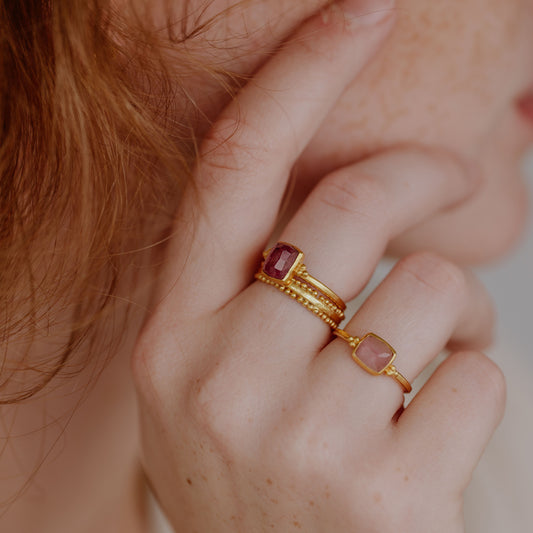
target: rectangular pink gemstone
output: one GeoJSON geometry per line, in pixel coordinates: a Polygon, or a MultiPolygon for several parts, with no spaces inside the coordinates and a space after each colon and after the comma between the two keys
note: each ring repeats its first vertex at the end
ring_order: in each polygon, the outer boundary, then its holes
{"type": "Polygon", "coordinates": [[[390,364],[394,357],[394,354],[388,345],[378,338],[372,335],[369,335],[364,338],[357,347],[355,351],[355,354],[360,361],[370,369],[376,373],[380,373],[390,364]]]}
{"type": "Polygon", "coordinates": [[[283,280],[289,272],[291,268],[294,264],[299,254],[298,250],[288,245],[279,243],[274,247],[272,249],[265,260],[263,268],[263,272],[270,277],[276,279],[283,280]]]}

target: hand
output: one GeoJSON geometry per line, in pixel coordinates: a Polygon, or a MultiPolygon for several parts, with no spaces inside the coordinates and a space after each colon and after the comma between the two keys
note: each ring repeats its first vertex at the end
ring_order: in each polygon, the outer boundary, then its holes
{"type": "MultiPolygon", "coordinates": [[[[158,305],[139,340],[132,363],[139,393],[145,468],[151,483],[176,532],[290,531],[321,532],[462,532],[462,493],[483,448],[502,415],[505,389],[500,371],[477,350],[490,339],[492,307],[481,285],[459,268],[434,255],[421,253],[402,259],[344,328],[356,336],[372,331],[388,340],[398,351],[397,367],[411,382],[446,344],[465,350],[448,358],[404,411],[402,390],[392,378],[367,374],[352,361],[347,343],[333,338],[327,325],[276,289],[252,280],[264,247],[271,236],[291,168],[343,90],[376,51],[392,25],[392,11],[378,22],[356,18],[349,26],[337,9],[311,19],[259,72],[218,120],[204,144],[195,178],[184,193],[161,282],[158,305]]],[[[390,239],[432,214],[464,199],[473,188],[466,168],[447,153],[429,149],[405,148],[388,151],[323,177],[280,236],[304,250],[309,271],[347,301],[360,293],[390,239]]]]}

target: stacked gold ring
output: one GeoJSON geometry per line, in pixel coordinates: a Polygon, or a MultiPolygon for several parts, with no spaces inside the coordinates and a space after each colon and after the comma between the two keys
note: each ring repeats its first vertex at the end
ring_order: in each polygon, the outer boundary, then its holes
{"type": "Polygon", "coordinates": [[[274,287],[288,295],[307,309],[320,318],[333,329],[336,329],[345,317],[344,312],[346,305],[340,297],[328,287],[308,273],[303,261],[304,256],[303,252],[293,245],[283,242],[278,242],[275,246],[263,253],[264,259],[260,268],[255,277],[260,281],[274,287]]]}

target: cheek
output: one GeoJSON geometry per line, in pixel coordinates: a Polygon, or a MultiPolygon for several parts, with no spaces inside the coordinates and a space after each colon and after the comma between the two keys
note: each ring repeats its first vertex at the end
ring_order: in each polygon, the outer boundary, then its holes
{"type": "Polygon", "coordinates": [[[460,264],[477,265],[493,261],[511,251],[518,242],[526,225],[528,212],[528,193],[523,182],[515,176],[509,176],[511,181],[502,195],[497,189],[488,188],[473,201],[462,208],[440,215],[413,229],[392,242],[387,253],[398,258],[422,249],[433,251],[460,264]]]}
{"type": "Polygon", "coordinates": [[[468,156],[476,155],[489,132],[493,129],[518,92],[523,89],[523,64],[531,60],[532,42],[527,44],[521,26],[524,13],[518,1],[457,0],[422,2],[418,0],[400,0],[398,22],[390,41],[365,72],[344,95],[304,156],[305,167],[317,175],[387,146],[408,142],[421,142],[441,145],[468,156]],[[527,58],[516,50],[527,49],[527,58]]]}
{"type": "Polygon", "coordinates": [[[493,260],[508,252],[521,236],[527,220],[528,210],[528,192],[521,175],[520,162],[520,153],[527,145],[517,136],[521,133],[515,122],[517,117],[510,113],[501,128],[484,147],[481,159],[481,168],[483,179],[479,188],[471,198],[458,207],[436,216],[410,231],[391,244],[389,251],[392,255],[401,256],[422,248],[435,251],[461,263],[478,264],[493,260]]]}
{"type": "Polygon", "coordinates": [[[527,213],[526,196],[518,167],[519,155],[531,137],[517,118],[514,107],[515,99],[533,80],[533,62],[532,1],[444,0],[423,3],[417,0],[400,0],[400,16],[396,30],[387,46],[346,93],[302,157],[299,174],[308,187],[330,170],[390,146],[408,143],[436,144],[482,163],[483,182],[476,194],[461,206],[433,218],[394,242],[391,249],[397,256],[424,248],[433,250],[462,263],[478,263],[494,258],[509,249],[521,233],[527,213]]]}

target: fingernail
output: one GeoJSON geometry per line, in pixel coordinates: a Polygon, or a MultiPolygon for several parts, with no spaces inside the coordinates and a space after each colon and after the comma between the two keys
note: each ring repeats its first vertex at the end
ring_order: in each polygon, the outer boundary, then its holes
{"type": "Polygon", "coordinates": [[[344,13],[346,18],[351,25],[364,26],[368,26],[376,24],[390,16],[396,4],[396,0],[341,0],[338,5],[344,13]]]}

